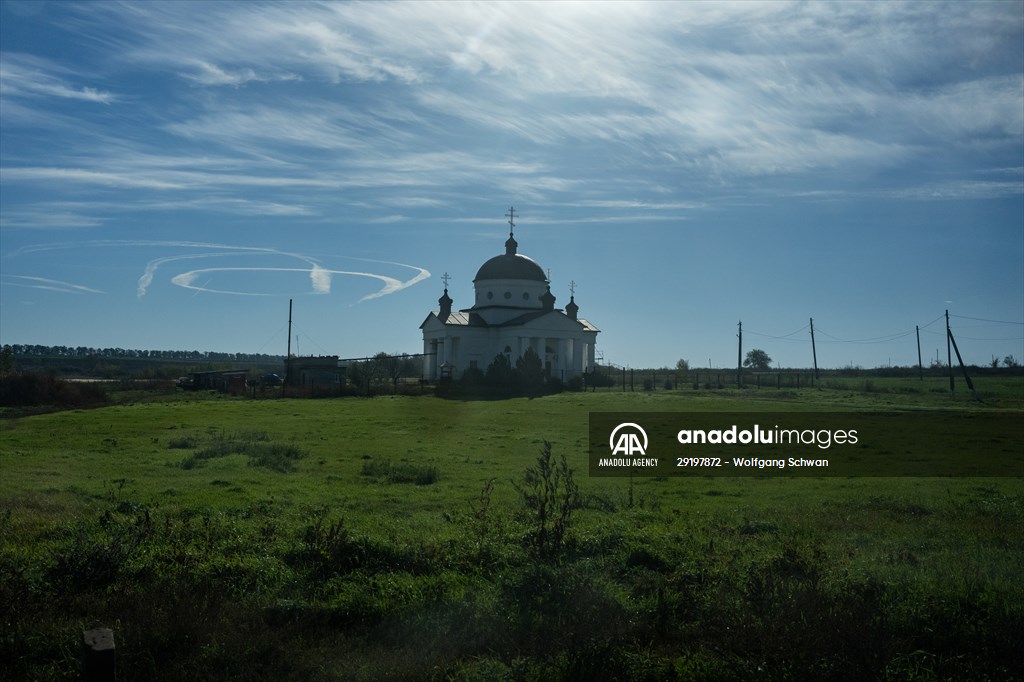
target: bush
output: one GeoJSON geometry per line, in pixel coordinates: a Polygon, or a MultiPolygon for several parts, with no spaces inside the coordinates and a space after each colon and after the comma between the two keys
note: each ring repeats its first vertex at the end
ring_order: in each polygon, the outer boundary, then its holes
{"type": "Polygon", "coordinates": [[[544,559],[557,559],[561,553],[566,534],[574,511],[582,507],[582,498],[564,454],[557,463],[553,459],[550,442],[545,441],[536,465],[526,469],[523,482],[514,484],[527,511],[529,527],[528,542],[530,550],[536,557],[544,559]]]}
{"type": "Polygon", "coordinates": [[[109,403],[109,398],[102,384],[91,382],[69,382],[48,374],[25,373],[0,377],[0,406],[9,407],[21,407],[50,406],[68,408],[94,407],[109,403]]]}

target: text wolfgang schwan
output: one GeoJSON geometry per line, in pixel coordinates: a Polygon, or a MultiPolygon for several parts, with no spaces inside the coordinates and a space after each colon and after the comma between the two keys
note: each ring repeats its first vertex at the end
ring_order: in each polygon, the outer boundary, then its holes
{"type": "Polygon", "coordinates": [[[607,413],[590,413],[589,467],[591,476],[907,476],[1018,476],[1024,474],[1024,430],[1017,421],[1004,415],[942,415],[942,419],[930,415],[839,413],[607,413]],[[999,444],[995,452],[984,445],[999,444]]]}

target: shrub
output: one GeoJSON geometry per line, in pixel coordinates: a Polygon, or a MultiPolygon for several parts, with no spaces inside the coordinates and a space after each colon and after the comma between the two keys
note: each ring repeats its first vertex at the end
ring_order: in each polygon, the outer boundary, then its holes
{"type": "Polygon", "coordinates": [[[527,511],[530,530],[528,536],[529,548],[536,557],[546,559],[557,559],[561,553],[566,534],[574,511],[582,507],[582,498],[564,454],[556,463],[553,458],[550,444],[546,441],[535,466],[526,468],[523,483],[514,483],[527,511]]]}
{"type": "Polygon", "coordinates": [[[435,483],[439,478],[439,469],[432,465],[418,465],[409,463],[393,464],[388,460],[375,461],[370,459],[364,463],[361,474],[365,476],[385,479],[390,483],[413,483],[417,485],[429,485],[435,483]]]}
{"type": "Polygon", "coordinates": [[[48,374],[27,373],[0,377],[0,406],[11,407],[49,406],[69,408],[92,407],[107,404],[109,399],[102,384],[86,382],[69,382],[48,374]]]}

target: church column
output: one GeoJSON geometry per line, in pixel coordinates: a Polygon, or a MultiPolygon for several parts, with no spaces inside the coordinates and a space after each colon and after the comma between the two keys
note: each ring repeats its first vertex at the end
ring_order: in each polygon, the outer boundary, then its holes
{"type": "Polygon", "coordinates": [[[569,354],[569,342],[565,337],[558,339],[558,360],[556,364],[558,378],[562,380],[566,380],[570,374],[568,352],[569,354]]]}
{"type": "Polygon", "coordinates": [[[428,379],[432,378],[432,362],[433,358],[430,354],[433,349],[433,342],[425,339],[423,343],[423,352],[422,379],[428,379]]]}

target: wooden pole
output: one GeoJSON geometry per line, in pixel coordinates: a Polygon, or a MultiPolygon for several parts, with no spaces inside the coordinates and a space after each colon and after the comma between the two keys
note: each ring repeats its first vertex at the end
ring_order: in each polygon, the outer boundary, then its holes
{"type": "Polygon", "coordinates": [[[810,318],[810,332],[812,343],[812,350],[814,366],[814,377],[816,381],[819,377],[819,373],[816,357],[816,350],[814,332],[813,322],[813,318],[810,318]]]}
{"type": "Polygon", "coordinates": [[[915,329],[917,336],[917,351],[919,362],[919,376],[921,381],[923,381],[923,366],[921,353],[919,327],[920,326],[915,325],[915,329]]]}
{"type": "Polygon", "coordinates": [[[290,379],[291,367],[291,342],[292,320],[292,310],[293,300],[289,298],[289,313],[288,322],[287,345],[285,376],[284,382],[282,384],[282,398],[285,394],[285,391],[290,379]]]}
{"type": "Polygon", "coordinates": [[[947,362],[949,370],[949,381],[952,398],[955,400],[955,384],[953,368],[951,362],[951,342],[950,344],[951,335],[949,323],[949,315],[948,308],[945,312],[947,337],[947,362]]]}
{"type": "Polygon", "coordinates": [[[952,333],[951,330],[947,329],[948,338],[952,345],[958,359],[959,364],[963,373],[968,387],[971,391],[974,398],[980,402],[972,381],[968,374],[960,353],[956,344],[955,338],[952,333]]]}
{"type": "Polygon", "coordinates": [[[737,387],[740,388],[742,387],[742,323],[741,319],[738,323],[738,340],[737,373],[737,387]]]}

